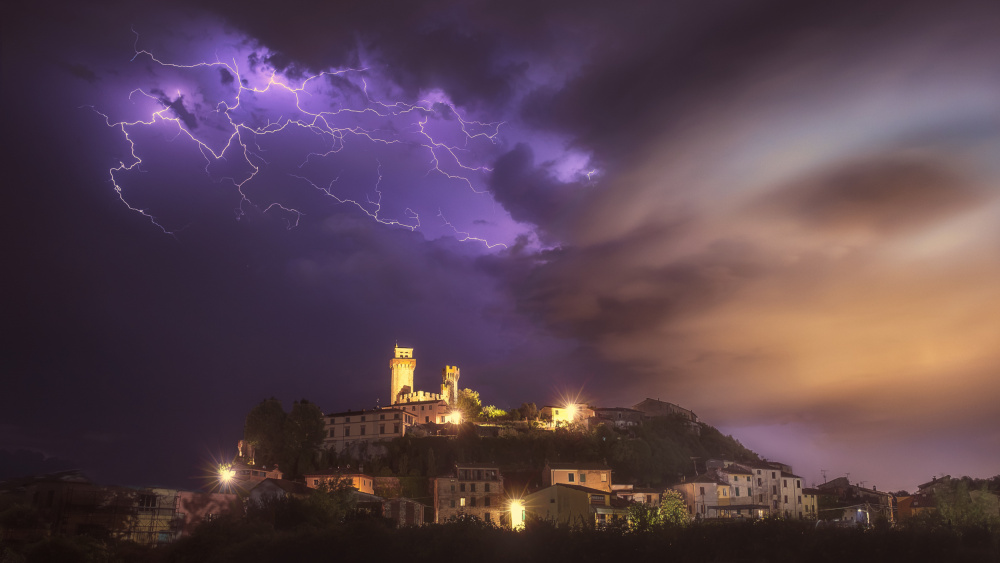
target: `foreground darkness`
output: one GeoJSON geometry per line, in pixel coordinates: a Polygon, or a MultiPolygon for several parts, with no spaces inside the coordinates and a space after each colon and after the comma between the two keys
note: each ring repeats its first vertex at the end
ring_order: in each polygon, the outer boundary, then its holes
{"type": "Polygon", "coordinates": [[[895,529],[815,529],[813,523],[773,520],[738,523],[705,523],[682,527],[663,527],[639,534],[619,529],[595,530],[558,528],[538,522],[530,523],[522,533],[503,530],[473,521],[394,530],[375,520],[358,520],[323,530],[305,527],[282,530],[224,519],[200,527],[196,534],[164,549],[146,549],[124,546],[110,552],[85,539],[59,538],[23,548],[28,562],[56,560],[69,561],[239,562],[379,560],[389,554],[415,562],[461,561],[492,562],[614,561],[753,562],[931,562],[992,562],[1000,555],[1000,532],[995,528],[960,528],[928,523],[895,529]]]}

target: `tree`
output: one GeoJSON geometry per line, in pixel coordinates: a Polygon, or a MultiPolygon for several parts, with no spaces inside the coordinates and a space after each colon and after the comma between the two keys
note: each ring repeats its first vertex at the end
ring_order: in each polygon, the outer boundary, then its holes
{"type": "Polygon", "coordinates": [[[326,431],[322,412],[317,405],[303,399],[294,403],[285,423],[286,451],[285,470],[295,475],[316,469],[321,447],[326,431]]]}
{"type": "Polygon", "coordinates": [[[481,412],[482,416],[489,420],[497,420],[506,416],[507,416],[507,412],[493,405],[489,405],[482,408],[481,412]]]}
{"type": "Polygon", "coordinates": [[[656,507],[648,504],[636,502],[628,506],[628,520],[630,529],[636,532],[641,533],[647,532],[662,522],[659,511],[656,507]]]}
{"type": "Polygon", "coordinates": [[[689,521],[688,511],[682,495],[678,491],[672,490],[667,490],[662,494],[659,510],[659,521],[664,524],[681,525],[686,525],[689,521]]]}
{"type": "Polygon", "coordinates": [[[518,409],[518,413],[520,417],[526,420],[531,421],[537,419],[538,415],[538,409],[535,403],[531,402],[529,403],[523,403],[518,409]]]}
{"type": "Polygon", "coordinates": [[[285,454],[285,424],[287,416],[279,400],[273,397],[263,401],[251,409],[246,418],[244,432],[244,439],[252,444],[255,450],[255,456],[254,463],[268,466],[279,464],[285,454]]]}
{"type": "Polygon", "coordinates": [[[457,407],[462,413],[463,420],[474,420],[478,419],[482,410],[482,404],[480,398],[479,393],[467,388],[459,390],[457,401],[457,407]]]}

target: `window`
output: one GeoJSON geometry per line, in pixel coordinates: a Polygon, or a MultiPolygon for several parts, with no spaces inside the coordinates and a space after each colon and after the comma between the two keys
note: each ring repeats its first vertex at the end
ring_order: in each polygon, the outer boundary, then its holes
{"type": "Polygon", "coordinates": [[[800,480],[796,480],[796,488],[801,488],[800,484],[800,480]]]}
{"type": "Polygon", "coordinates": [[[147,495],[143,494],[138,496],[137,503],[138,508],[156,508],[157,504],[157,497],[154,495],[147,495]]]}
{"type": "Polygon", "coordinates": [[[460,486],[460,492],[464,492],[466,491],[466,487],[465,483],[462,483],[458,486],[460,486]]]}
{"type": "Polygon", "coordinates": [[[762,479],[760,478],[757,479],[758,486],[762,486],[762,479]]]}
{"type": "Polygon", "coordinates": [[[425,416],[425,423],[428,422],[429,422],[429,416],[425,416]]]}
{"type": "Polygon", "coordinates": [[[586,474],[582,472],[581,471],[579,482],[584,483],[582,482],[586,482],[586,474]]]}
{"type": "Polygon", "coordinates": [[[749,476],[746,477],[747,482],[751,482],[751,477],[749,476]]]}
{"type": "Polygon", "coordinates": [[[723,497],[727,497],[728,495],[728,490],[726,489],[722,489],[723,497]]]}
{"type": "Polygon", "coordinates": [[[335,435],[334,430],[336,429],[332,428],[331,428],[328,433],[328,436],[332,438],[335,435]]]}
{"type": "Polygon", "coordinates": [[[570,482],[574,482],[574,477],[575,477],[573,473],[569,473],[568,476],[568,481],[570,482]]]}
{"type": "Polygon", "coordinates": [[[786,495],[784,495],[784,503],[787,504],[788,502],[788,496],[786,495]]]}
{"type": "Polygon", "coordinates": [[[490,483],[485,483],[484,486],[484,492],[490,493],[490,483]]]}
{"type": "Polygon", "coordinates": [[[802,502],[802,498],[800,494],[797,501],[800,505],[802,502]]]}
{"type": "Polygon", "coordinates": [[[777,494],[777,489],[776,485],[772,485],[772,494],[775,495],[777,494]]]}
{"type": "Polygon", "coordinates": [[[362,424],[360,427],[360,433],[361,435],[365,435],[366,433],[366,425],[362,424]]]}
{"type": "Polygon", "coordinates": [[[608,478],[608,474],[606,473],[601,473],[601,481],[603,482],[607,482],[608,478]]]}
{"type": "Polygon", "coordinates": [[[450,491],[453,492],[455,492],[456,489],[454,483],[452,483],[450,487],[450,491]]]}
{"type": "Polygon", "coordinates": [[[400,426],[397,422],[397,424],[394,424],[394,431],[393,429],[394,434],[396,434],[400,433],[400,426]]]}
{"type": "Polygon", "coordinates": [[[314,481],[313,481],[315,486],[318,486],[319,484],[319,479],[314,479],[314,481]]]}
{"type": "Polygon", "coordinates": [[[757,475],[761,475],[761,470],[757,470],[757,475]]]}
{"type": "Polygon", "coordinates": [[[759,497],[759,502],[763,503],[764,500],[763,495],[764,494],[760,494],[759,497]]]}
{"type": "Polygon", "coordinates": [[[700,495],[705,495],[705,489],[704,487],[700,487],[700,495]]]}
{"type": "Polygon", "coordinates": [[[451,499],[450,502],[450,506],[451,508],[455,508],[456,504],[454,499],[451,499]]]}
{"type": "Polygon", "coordinates": [[[399,420],[400,418],[400,413],[395,413],[394,416],[394,420],[399,420]]]}
{"type": "Polygon", "coordinates": [[[735,490],[735,496],[738,497],[740,496],[740,489],[738,486],[734,488],[735,490]]]}
{"type": "Polygon", "coordinates": [[[471,507],[475,507],[476,505],[476,497],[470,497],[470,505],[471,507]]]}
{"type": "Polygon", "coordinates": [[[365,422],[366,420],[366,416],[362,415],[364,416],[361,416],[361,422],[365,422]]]}
{"type": "Polygon", "coordinates": [[[344,435],[345,437],[349,437],[350,435],[350,427],[345,427],[344,430],[344,435]]]}
{"type": "Polygon", "coordinates": [[[350,417],[345,417],[344,419],[344,423],[349,423],[350,421],[350,417]]]}
{"type": "MultiPolygon", "coordinates": [[[[491,513],[489,512],[485,512],[484,515],[484,520],[487,522],[491,522],[491,513]]],[[[487,506],[489,505],[487,501],[486,507],[487,506]]]]}
{"type": "Polygon", "coordinates": [[[466,505],[466,501],[465,497],[461,497],[460,500],[460,506],[463,507],[466,505]]]}
{"type": "Polygon", "coordinates": [[[783,482],[783,488],[787,488],[788,484],[787,483],[787,479],[784,479],[783,482]]]}
{"type": "Polygon", "coordinates": [[[771,478],[774,479],[776,479],[776,472],[772,472],[771,478]]]}
{"type": "Polygon", "coordinates": [[[385,434],[385,426],[384,424],[380,424],[379,427],[379,433],[381,434],[385,434]]]}
{"type": "Polygon", "coordinates": [[[490,496],[486,496],[484,499],[484,506],[487,507],[491,506],[491,498],[490,496]]]}
{"type": "Polygon", "coordinates": [[[379,417],[380,417],[379,420],[385,420],[385,416],[384,414],[380,414],[379,417]]]}
{"type": "Polygon", "coordinates": [[[470,486],[470,491],[472,492],[476,492],[476,483],[471,483],[470,486]]]}

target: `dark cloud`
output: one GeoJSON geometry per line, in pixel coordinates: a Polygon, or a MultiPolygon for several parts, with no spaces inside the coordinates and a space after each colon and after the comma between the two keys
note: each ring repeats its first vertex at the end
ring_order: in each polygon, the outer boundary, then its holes
{"type": "Polygon", "coordinates": [[[933,157],[888,157],[841,163],[829,170],[814,174],[766,197],[761,205],[765,210],[791,216],[810,228],[841,230],[860,230],[881,233],[889,233],[922,227],[950,216],[982,201],[984,194],[954,165],[933,157]]]}
{"type": "Polygon", "coordinates": [[[552,173],[543,166],[536,165],[532,148],[524,143],[519,143],[512,149],[498,158],[494,165],[490,180],[490,188],[496,201],[502,205],[515,220],[532,223],[544,229],[558,228],[557,216],[570,213],[566,206],[572,206],[575,200],[583,196],[582,191],[583,187],[578,184],[569,184],[561,182],[552,177],[552,173]]]}

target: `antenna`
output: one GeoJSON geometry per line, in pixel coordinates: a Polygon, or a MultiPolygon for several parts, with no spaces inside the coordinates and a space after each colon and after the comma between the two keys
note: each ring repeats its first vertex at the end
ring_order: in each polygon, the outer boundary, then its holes
{"type": "Polygon", "coordinates": [[[821,475],[823,479],[823,482],[826,483],[827,481],[826,475],[827,471],[826,469],[821,469],[821,475]]]}

